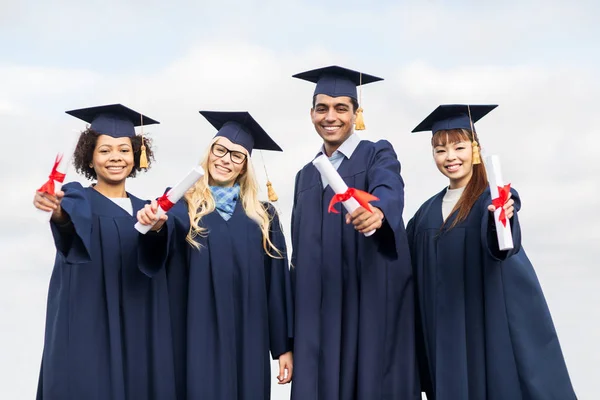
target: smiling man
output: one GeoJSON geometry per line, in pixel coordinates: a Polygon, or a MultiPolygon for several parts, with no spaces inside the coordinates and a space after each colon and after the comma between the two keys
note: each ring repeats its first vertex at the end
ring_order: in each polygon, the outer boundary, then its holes
{"type": "Polygon", "coordinates": [[[339,67],[333,66],[297,74],[293,77],[316,83],[310,115],[317,132],[324,142],[319,152],[326,155],[349,187],[368,192],[378,198],[368,210],[361,207],[352,214],[329,214],[328,207],[334,193],[310,162],[296,175],[292,221],[292,272],[295,300],[295,367],[292,395],[293,400],[387,400],[420,398],[416,369],[414,335],[414,300],[410,257],[402,214],[404,201],[404,186],[397,157],[390,142],[361,140],[354,130],[358,107],[357,86],[382,80],[376,77],[339,67]],[[375,233],[367,238],[364,233],[375,229],[375,233]]]}

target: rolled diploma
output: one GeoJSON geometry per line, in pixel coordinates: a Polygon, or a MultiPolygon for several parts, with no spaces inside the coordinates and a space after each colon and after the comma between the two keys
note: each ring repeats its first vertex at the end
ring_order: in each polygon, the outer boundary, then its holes
{"type": "MultiPolygon", "coordinates": [[[[339,174],[325,155],[319,155],[313,162],[313,164],[321,174],[328,182],[333,191],[337,194],[343,194],[349,189],[339,174]]],[[[351,198],[346,201],[342,202],[348,213],[352,214],[352,213],[361,206],[355,198],[351,198]]],[[[364,234],[367,238],[376,232],[373,230],[364,234]]]]}
{"type": "MultiPolygon", "coordinates": [[[[499,196],[498,187],[503,187],[504,183],[501,171],[500,159],[496,154],[491,156],[485,157],[485,162],[489,183],[491,198],[494,199],[499,196]]],[[[513,244],[510,222],[507,218],[507,223],[505,227],[500,220],[501,209],[499,208],[494,211],[494,219],[496,228],[499,250],[508,250],[513,249],[514,245],[513,244]]]]}
{"type": "MultiPolygon", "coordinates": [[[[67,152],[62,153],[62,158],[57,168],[57,172],[59,172],[66,175],[68,171],[77,144],[79,139],[78,135],[76,139],[71,143],[70,147],[67,148],[67,152]]],[[[49,222],[52,215],[52,211],[45,211],[38,209],[36,209],[41,218],[43,222],[49,222]]],[[[54,180],[55,194],[57,190],[61,190],[63,182],[61,182],[54,180]]],[[[60,156],[61,152],[57,155],[60,156]]]]}
{"type": "MultiPolygon", "coordinates": [[[[178,183],[168,191],[167,196],[168,200],[173,204],[177,203],[192,186],[204,175],[204,169],[200,166],[196,166],[178,183]]],[[[154,225],[143,225],[138,221],[134,226],[136,230],[145,235],[154,225]]],[[[165,210],[159,205],[157,212],[157,218],[163,215],[168,211],[165,210]]]]}

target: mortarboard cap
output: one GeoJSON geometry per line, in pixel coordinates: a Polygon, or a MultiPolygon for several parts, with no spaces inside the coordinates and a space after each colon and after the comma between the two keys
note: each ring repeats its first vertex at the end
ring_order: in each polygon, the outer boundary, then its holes
{"type": "Polygon", "coordinates": [[[156,124],[160,123],[120,104],[113,104],[107,105],[80,109],[68,111],[66,113],[89,123],[90,123],[90,129],[100,134],[108,135],[116,138],[123,137],[135,137],[135,126],[156,124]]]}
{"type": "Polygon", "coordinates": [[[474,123],[481,119],[491,111],[497,107],[497,105],[468,105],[454,104],[452,105],[440,105],[419,124],[412,132],[431,131],[433,135],[440,130],[461,129],[474,130],[474,123]]]}
{"type": "Polygon", "coordinates": [[[323,94],[333,97],[348,96],[358,101],[357,92],[357,86],[363,85],[383,80],[382,78],[366,74],[337,66],[331,66],[298,73],[292,77],[316,83],[314,95],[323,94]]]}
{"type": "Polygon", "coordinates": [[[253,118],[248,112],[231,112],[209,111],[200,111],[200,114],[206,118],[218,131],[215,136],[225,137],[234,143],[244,147],[250,155],[253,149],[277,151],[283,151],[253,118]]]}
{"type": "MultiPolygon", "coordinates": [[[[357,95],[357,86],[363,85],[383,80],[384,79],[345,68],[337,66],[330,66],[300,73],[292,76],[293,77],[315,83],[316,85],[313,97],[319,94],[324,94],[331,97],[347,96],[357,101],[360,106],[361,101],[357,95]]],[[[365,130],[363,114],[363,109],[360,107],[355,111],[357,112],[355,124],[355,129],[360,130],[365,130]]]]}

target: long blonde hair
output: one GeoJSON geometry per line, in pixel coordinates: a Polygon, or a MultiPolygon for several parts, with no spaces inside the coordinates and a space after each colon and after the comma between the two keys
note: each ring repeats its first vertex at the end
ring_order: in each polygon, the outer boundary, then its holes
{"type": "MultiPolygon", "coordinates": [[[[195,248],[200,249],[200,244],[194,239],[198,236],[208,236],[208,229],[201,226],[201,221],[202,217],[215,211],[216,205],[209,186],[209,175],[208,162],[213,144],[217,142],[220,137],[215,137],[211,142],[200,163],[206,174],[184,195],[188,208],[188,212],[190,220],[190,228],[186,240],[195,248]]],[[[258,224],[261,230],[263,247],[266,253],[273,258],[278,258],[283,257],[281,253],[270,240],[269,233],[271,218],[265,207],[258,199],[258,186],[254,169],[249,156],[246,151],[246,164],[244,169],[237,178],[237,182],[240,186],[240,198],[245,212],[247,216],[258,224]],[[276,255],[272,254],[273,251],[276,255]]]]}

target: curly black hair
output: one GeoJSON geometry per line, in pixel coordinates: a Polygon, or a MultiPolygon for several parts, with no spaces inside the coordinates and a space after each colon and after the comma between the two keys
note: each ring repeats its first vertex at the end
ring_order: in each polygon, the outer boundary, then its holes
{"type": "MultiPolygon", "coordinates": [[[[76,171],[92,181],[98,178],[94,169],[90,167],[92,163],[94,151],[96,147],[97,139],[101,134],[88,128],[81,133],[73,157],[73,164],[76,171]]],[[[142,137],[136,134],[131,140],[134,156],[134,166],[128,177],[135,177],[138,171],[144,170],[140,166],[140,158],[142,142],[142,137]]],[[[148,161],[148,167],[149,169],[154,158],[153,153],[151,148],[152,144],[152,140],[145,134],[143,140],[146,147],[146,153],[148,161]]]]}

